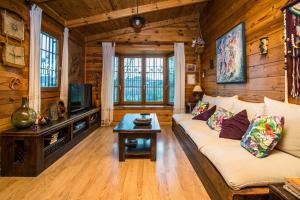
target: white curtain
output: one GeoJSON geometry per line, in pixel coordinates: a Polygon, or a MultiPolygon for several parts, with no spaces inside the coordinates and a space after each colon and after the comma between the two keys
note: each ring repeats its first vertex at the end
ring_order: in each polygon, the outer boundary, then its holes
{"type": "Polygon", "coordinates": [[[61,78],[61,84],[60,95],[60,99],[64,101],[66,108],[68,104],[68,90],[69,82],[68,77],[69,73],[68,58],[68,47],[69,29],[65,27],[64,32],[63,48],[62,55],[62,61],[61,78]]]}
{"type": "Polygon", "coordinates": [[[40,8],[34,4],[31,9],[30,12],[30,51],[29,72],[29,106],[33,109],[38,113],[40,113],[41,101],[40,77],[40,35],[41,29],[42,9],[40,8]]]}
{"type": "Polygon", "coordinates": [[[109,42],[103,42],[102,44],[103,60],[102,79],[101,92],[101,111],[102,125],[105,126],[109,126],[113,120],[113,110],[114,102],[113,98],[114,82],[114,64],[115,50],[115,46],[113,43],[109,42]]]}
{"type": "Polygon", "coordinates": [[[175,43],[174,45],[174,49],[175,69],[175,75],[174,102],[174,113],[185,113],[185,56],[184,43],[175,43]]]}

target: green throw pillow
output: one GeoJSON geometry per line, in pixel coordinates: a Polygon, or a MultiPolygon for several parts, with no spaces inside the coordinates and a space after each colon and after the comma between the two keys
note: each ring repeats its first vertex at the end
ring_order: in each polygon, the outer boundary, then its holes
{"type": "Polygon", "coordinates": [[[232,117],[233,115],[233,113],[223,108],[219,107],[212,116],[208,119],[207,123],[210,128],[219,131],[221,131],[222,127],[222,122],[224,119],[228,119],[232,117]]]}
{"type": "Polygon", "coordinates": [[[243,147],[253,155],[259,158],[262,158],[268,156],[273,149],[281,138],[284,124],[284,118],[282,117],[265,115],[261,115],[254,118],[246,133],[243,137],[241,141],[241,146],[243,147]]]}
{"type": "Polygon", "coordinates": [[[192,112],[192,115],[195,116],[196,116],[204,112],[208,109],[209,105],[209,103],[207,102],[199,101],[194,108],[192,112]]]}

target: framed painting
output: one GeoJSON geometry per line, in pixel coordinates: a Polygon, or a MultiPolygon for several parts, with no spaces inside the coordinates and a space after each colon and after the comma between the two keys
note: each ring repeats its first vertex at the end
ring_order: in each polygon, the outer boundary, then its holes
{"type": "Polygon", "coordinates": [[[245,26],[243,22],[242,22],[220,37],[216,40],[217,72],[217,83],[242,83],[246,82],[246,62],[245,39],[245,26]]]}
{"type": "Polygon", "coordinates": [[[186,64],[186,72],[196,72],[196,64],[186,64]]]}

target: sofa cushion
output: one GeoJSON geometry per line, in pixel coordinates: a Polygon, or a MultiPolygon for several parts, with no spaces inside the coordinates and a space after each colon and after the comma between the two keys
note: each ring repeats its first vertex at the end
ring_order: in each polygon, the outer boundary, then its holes
{"type": "Polygon", "coordinates": [[[209,103],[207,102],[202,101],[198,101],[196,105],[193,109],[191,114],[194,116],[196,116],[200,114],[205,112],[205,110],[206,112],[209,106],[209,103]]]}
{"type": "Polygon", "coordinates": [[[256,115],[260,115],[264,114],[264,103],[255,103],[247,102],[236,99],[234,99],[233,102],[233,107],[232,112],[235,113],[242,112],[240,111],[245,110],[247,111],[248,119],[251,121],[256,115]]]}
{"type": "Polygon", "coordinates": [[[237,94],[236,96],[228,97],[224,97],[218,96],[215,100],[214,102],[217,107],[221,107],[229,111],[232,111],[234,102],[235,99],[239,99],[238,98],[237,94]]]}
{"type": "Polygon", "coordinates": [[[201,148],[205,145],[211,144],[217,142],[218,138],[219,132],[213,130],[208,127],[205,121],[191,120],[186,120],[181,123],[181,126],[194,142],[197,146],[199,150],[201,148]]]}
{"type": "Polygon", "coordinates": [[[226,182],[232,189],[237,190],[250,186],[267,186],[272,183],[280,183],[285,181],[285,177],[290,176],[300,177],[300,159],[296,157],[283,152],[278,150],[274,150],[271,155],[263,159],[260,159],[253,156],[243,148],[241,148],[238,141],[234,140],[234,142],[224,142],[214,143],[203,146],[200,150],[213,164],[217,169],[220,173],[226,182]]]}
{"type": "Polygon", "coordinates": [[[221,131],[222,123],[223,120],[226,119],[230,118],[234,115],[231,112],[223,108],[219,107],[212,116],[208,119],[207,123],[210,128],[215,130],[217,131],[221,131]]]}
{"type": "Polygon", "coordinates": [[[207,102],[209,103],[210,107],[214,106],[215,104],[216,106],[215,101],[217,97],[215,97],[204,94],[202,100],[202,101],[207,102]]]}
{"type": "Polygon", "coordinates": [[[181,121],[190,120],[192,120],[193,116],[194,115],[188,114],[174,114],[173,116],[173,120],[174,119],[176,123],[180,124],[181,121]]]}
{"type": "Polygon", "coordinates": [[[194,117],[193,116],[193,120],[199,120],[206,121],[214,114],[216,110],[216,106],[214,106],[204,112],[199,114],[200,115],[198,115],[194,117]]]}
{"type": "Polygon", "coordinates": [[[253,155],[259,158],[267,157],[277,144],[278,142],[281,138],[284,122],[284,121],[283,117],[272,116],[266,115],[260,115],[262,116],[257,116],[252,122],[247,132],[243,137],[241,141],[241,146],[245,148],[247,150],[253,155]]]}
{"type": "Polygon", "coordinates": [[[243,136],[246,132],[250,124],[250,122],[248,119],[247,112],[248,111],[244,110],[235,115],[231,118],[228,119],[224,119],[222,123],[222,127],[219,138],[225,138],[230,139],[241,140],[243,136]]]}
{"type": "Polygon", "coordinates": [[[215,144],[218,140],[218,135],[220,134],[216,131],[212,130],[211,129],[207,131],[203,131],[198,129],[187,129],[186,132],[197,146],[198,149],[200,149],[207,145],[211,144],[215,144]]]}
{"type": "Polygon", "coordinates": [[[272,100],[268,98],[265,98],[265,114],[279,116],[283,116],[285,121],[283,134],[282,138],[276,147],[277,148],[288,153],[295,156],[300,157],[300,106],[298,105],[291,104],[285,103],[278,101],[272,100]]]}

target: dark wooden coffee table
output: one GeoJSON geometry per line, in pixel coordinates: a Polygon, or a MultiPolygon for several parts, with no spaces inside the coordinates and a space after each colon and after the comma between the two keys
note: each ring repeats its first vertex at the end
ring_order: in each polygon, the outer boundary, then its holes
{"type": "Polygon", "coordinates": [[[137,126],[132,122],[137,118],[143,117],[139,114],[134,114],[130,113],[125,115],[121,121],[116,125],[113,131],[118,133],[119,147],[119,161],[125,161],[125,158],[145,156],[150,157],[151,161],[156,161],[156,153],[157,133],[161,132],[161,130],[156,114],[152,113],[149,115],[143,116],[147,118],[152,118],[151,125],[149,126],[137,126]],[[133,146],[127,143],[131,140],[136,140],[137,144],[133,146]]]}

